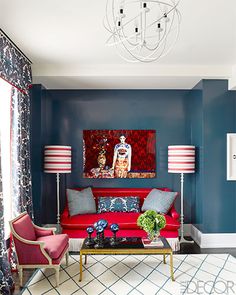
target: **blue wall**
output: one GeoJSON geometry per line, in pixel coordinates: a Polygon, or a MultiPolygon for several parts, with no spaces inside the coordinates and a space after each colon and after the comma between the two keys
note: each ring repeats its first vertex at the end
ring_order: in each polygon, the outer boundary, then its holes
{"type": "Polygon", "coordinates": [[[188,137],[188,141],[192,143],[196,148],[196,170],[194,175],[192,175],[191,189],[192,193],[191,208],[191,216],[192,218],[191,223],[197,224],[199,225],[203,224],[202,216],[203,204],[202,200],[203,184],[203,159],[202,154],[203,140],[202,136],[203,130],[203,113],[202,82],[199,82],[194,88],[191,92],[189,99],[187,102],[187,115],[188,137]]]}
{"type": "MultiPolygon", "coordinates": [[[[186,121],[186,101],[189,94],[188,90],[91,90],[56,90],[54,91],[47,91],[47,95],[42,95],[41,120],[43,124],[41,132],[41,151],[42,151],[45,144],[60,144],[71,145],[73,149],[73,169],[72,174],[66,175],[61,175],[61,205],[63,208],[65,201],[65,188],[92,186],[97,187],[161,187],[165,186],[177,191],[180,190],[180,182],[179,175],[168,174],[167,169],[167,146],[170,144],[188,144],[186,121]],[[156,129],[156,143],[157,179],[82,179],[82,131],[85,129],[156,129]]],[[[41,198],[42,210],[40,209],[40,215],[39,222],[46,222],[50,223],[55,222],[56,206],[56,184],[55,175],[42,173],[41,177],[42,185],[41,189],[42,193],[41,198]]],[[[186,204],[186,222],[191,222],[191,195],[186,194],[185,202],[186,204]]],[[[38,165],[42,170],[43,163],[42,152],[41,153],[41,158],[34,158],[32,165],[38,165]]],[[[38,114],[41,110],[37,109],[37,113],[36,120],[33,115],[33,125],[39,125],[38,114]]],[[[186,180],[186,191],[192,192],[188,188],[188,183],[186,180]]],[[[38,144],[38,134],[34,134],[38,144]]],[[[34,179],[37,183],[40,179],[34,179]]],[[[40,205],[38,199],[36,204],[40,205]]]]}
{"type": "MultiPolygon", "coordinates": [[[[204,80],[192,90],[73,90],[42,90],[38,84],[33,87],[32,105],[36,115],[32,117],[32,133],[33,150],[32,169],[39,172],[33,175],[34,191],[34,202],[37,209],[37,223],[55,223],[56,217],[56,182],[55,175],[43,173],[43,147],[47,144],[60,144],[71,145],[73,149],[73,170],[71,175],[61,175],[61,208],[65,203],[65,188],[93,186],[98,187],[168,187],[176,191],[180,191],[180,178],[178,174],[167,174],[167,146],[171,144],[194,144],[197,148],[197,170],[195,174],[185,176],[184,196],[185,214],[185,223],[194,223],[202,232],[231,232],[236,231],[236,219],[233,213],[236,208],[236,183],[226,181],[226,132],[236,132],[236,98],[234,92],[227,91],[227,82],[223,80],[204,80]],[[82,179],[82,133],[83,129],[156,129],[157,178],[151,179],[82,179]],[[40,131],[34,127],[41,123],[40,131]],[[227,221],[220,215],[227,216],[227,221]],[[212,210],[216,214],[209,214],[212,210]]],[[[179,200],[177,200],[177,207],[179,210],[179,200]]]]}
{"type": "Polygon", "coordinates": [[[228,85],[227,81],[221,80],[203,80],[203,90],[202,94],[203,102],[203,114],[202,151],[203,165],[202,170],[203,176],[202,209],[203,223],[199,228],[204,232],[236,232],[236,220],[235,216],[236,204],[236,186],[235,182],[226,180],[226,133],[236,132],[236,115],[235,110],[236,103],[235,96],[235,92],[228,91],[228,85]]]}
{"type": "Polygon", "coordinates": [[[206,233],[229,232],[236,232],[236,220],[235,216],[236,204],[236,182],[226,181],[226,134],[232,132],[236,132],[236,96],[234,91],[228,91],[228,84],[226,80],[204,80],[191,91],[191,99],[188,103],[188,120],[190,141],[197,147],[196,166],[196,171],[194,179],[192,183],[192,211],[191,209],[192,223],[201,231],[206,233]]]}

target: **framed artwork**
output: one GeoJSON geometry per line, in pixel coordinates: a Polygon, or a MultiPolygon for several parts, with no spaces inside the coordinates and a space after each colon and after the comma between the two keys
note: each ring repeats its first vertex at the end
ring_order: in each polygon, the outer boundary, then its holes
{"type": "Polygon", "coordinates": [[[154,178],[156,175],[156,154],[155,150],[156,140],[156,134],[155,130],[83,130],[83,177],[86,178],[154,178]]]}
{"type": "Polygon", "coordinates": [[[227,136],[227,180],[236,180],[236,133],[228,133],[227,136]]]}

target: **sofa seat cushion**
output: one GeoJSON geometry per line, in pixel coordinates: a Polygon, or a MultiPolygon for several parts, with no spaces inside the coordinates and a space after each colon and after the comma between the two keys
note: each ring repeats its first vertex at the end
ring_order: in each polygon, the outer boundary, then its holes
{"type": "Polygon", "coordinates": [[[41,241],[45,243],[44,248],[49,255],[51,259],[57,259],[61,254],[68,244],[69,240],[68,235],[66,234],[60,234],[56,235],[53,235],[40,237],[36,240],[39,241],[41,241]]]}
{"type": "MultiPolygon", "coordinates": [[[[141,213],[121,212],[107,212],[109,213],[93,214],[75,215],[75,216],[64,218],[61,220],[61,224],[63,228],[72,229],[85,229],[89,226],[91,226],[100,219],[104,219],[108,221],[109,227],[112,223],[116,223],[118,224],[120,229],[140,229],[140,228],[137,224],[137,219],[141,213]]],[[[165,230],[175,230],[179,228],[180,226],[179,222],[168,215],[165,215],[166,219],[166,225],[165,230]]]]}

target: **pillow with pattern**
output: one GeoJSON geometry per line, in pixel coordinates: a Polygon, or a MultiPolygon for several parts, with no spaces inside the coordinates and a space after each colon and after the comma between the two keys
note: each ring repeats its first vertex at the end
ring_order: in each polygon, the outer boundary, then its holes
{"type": "Polygon", "coordinates": [[[98,213],[111,212],[140,212],[140,198],[135,196],[123,197],[113,197],[107,196],[109,197],[98,197],[98,213]]]}

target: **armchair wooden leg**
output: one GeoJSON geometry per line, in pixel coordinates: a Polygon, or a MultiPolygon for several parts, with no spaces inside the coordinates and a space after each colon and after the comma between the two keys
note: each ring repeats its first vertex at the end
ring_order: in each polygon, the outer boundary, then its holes
{"type": "Polygon", "coordinates": [[[66,266],[68,266],[69,256],[69,251],[67,251],[66,254],[66,266]]]}
{"type": "Polygon", "coordinates": [[[19,280],[20,287],[23,287],[23,268],[18,265],[19,280]]]}
{"type": "Polygon", "coordinates": [[[55,271],[56,271],[55,275],[56,281],[56,287],[59,287],[59,275],[60,265],[56,266],[55,267],[55,271]]]}

